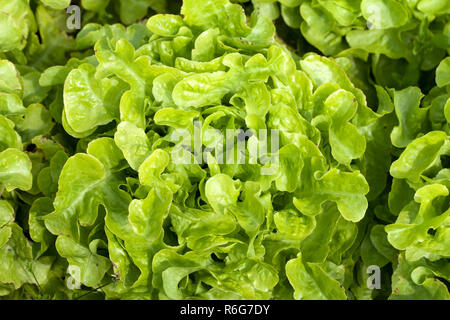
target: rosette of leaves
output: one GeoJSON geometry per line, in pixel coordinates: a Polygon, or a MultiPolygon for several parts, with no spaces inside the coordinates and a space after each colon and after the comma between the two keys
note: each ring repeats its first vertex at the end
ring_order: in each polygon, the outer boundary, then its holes
{"type": "Polygon", "coordinates": [[[366,216],[367,220],[366,234],[360,248],[361,258],[361,269],[358,273],[358,279],[351,288],[356,297],[362,299],[370,299],[374,297],[374,290],[368,290],[366,284],[368,276],[364,271],[370,264],[382,267],[384,271],[393,270],[392,278],[384,280],[390,283],[391,288],[384,296],[390,299],[448,300],[449,263],[448,239],[449,225],[449,182],[448,169],[449,123],[448,110],[450,103],[448,73],[448,58],[439,63],[435,80],[436,86],[425,96],[418,87],[410,87],[400,91],[390,90],[386,97],[396,115],[396,123],[389,136],[393,145],[392,156],[394,160],[390,168],[390,174],[392,181],[384,194],[372,203],[372,208],[366,216]]]}
{"type": "Polygon", "coordinates": [[[54,210],[42,216],[46,231],[55,238],[54,249],[70,268],[80,270],[74,277],[80,284],[93,289],[101,287],[107,298],[134,298],[345,299],[351,297],[352,270],[357,260],[358,222],[364,217],[370,199],[375,198],[384,190],[389,164],[391,113],[369,108],[364,94],[350,80],[337,61],[312,54],[299,60],[275,39],[275,29],[269,18],[253,16],[248,22],[241,6],[223,1],[185,1],[180,15],[154,15],[146,24],[129,26],[89,24],[76,36],[76,47],[83,52],[65,65],[44,70],[39,83],[52,92],[62,92],[62,104],[55,102],[54,120],[76,141],[75,154],[69,157],[58,174],[58,192],[49,194],[54,210]],[[223,159],[227,129],[236,132],[237,141],[244,141],[245,152],[231,155],[232,159],[223,159]],[[262,155],[252,158],[252,148],[265,151],[262,155]],[[260,129],[269,131],[266,147],[260,129]],[[252,133],[239,139],[239,128],[252,133]],[[279,133],[279,146],[275,144],[274,130],[279,133]],[[194,140],[197,133],[201,135],[201,146],[194,140]]]}
{"type": "MultiPolygon", "coordinates": [[[[436,70],[436,86],[425,95],[417,86],[398,90],[371,84],[367,73],[358,71],[350,54],[327,58],[311,52],[299,58],[277,39],[273,22],[265,15],[246,16],[242,7],[227,0],[185,0],[180,15],[158,14],[139,24],[106,24],[97,12],[74,38],[67,37],[56,18],[44,19],[38,37],[31,25],[24,45],[2,51],[0,66],[0,294],[5,299],[23,298],[68,299],[92,298],[129,299],[448,299],[448,183],[449,60],[442,60],[436,70]],[[368,289],[368,267],[375,265],[382,269],[382,290],[368,289]],[[228,136],[233,137],[233,146],[227,145],[228,136]],[[244,146],[237,153],[232,147],[238,145],[244,146]]],[[[35,16],[53,17],[49,0],[45,5],[31,6],[35,16]]]]}

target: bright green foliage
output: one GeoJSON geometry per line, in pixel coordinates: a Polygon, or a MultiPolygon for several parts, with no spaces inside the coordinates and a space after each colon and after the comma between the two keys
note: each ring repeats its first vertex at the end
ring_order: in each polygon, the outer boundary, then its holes
{"type": "Polygon", "coordinates": [[[418,84],[422,72],[434,69],[447,54],[450,48],[449,18],[450,10],[450,4],[448,0],[420,0],[416,1],[398,0],[291,0],[242,0],[252,4],[256,15],[264,15],[273,20],[282,19],[288,27],[300,30],[303,39],[296,44],[296,39],[288,38],[292,32],[284,30],[285,40],[297,47],[303,54],[305,40],[326,55],[350,58],[360,65],[362,61],[370,63],[376,80],[378,84],[399,89],[418,84]]]}
{"type": "Polygon", "coordinates": [[[450,120],[449,1],[351,0],[257,0],[251,1],[209,0],[184,0],[181,10],[177,1],[154,0],[120,1],[81,0],[83,29],[71,32],[66,25],[68,1],[40,0],[0,1],[0,299],[170,299],[339,299],[449,299],[450,217],[450,120]],[[307,41],[325,55],[293,49],[279,40],[284,28],[272,22],[281,15],[288,26],[301,30],[304,39],[292,33],[288,43],[307,41]],[[381,288],[369,288],[372,267],[380,267],[381,288]]]}

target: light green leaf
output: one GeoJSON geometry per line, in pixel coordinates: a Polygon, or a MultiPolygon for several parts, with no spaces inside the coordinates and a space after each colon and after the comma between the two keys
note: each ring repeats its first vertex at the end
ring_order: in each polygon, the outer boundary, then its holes
{"type": "Polygon", "coordinates": [[[295,193],[294,203],[299,211],[307,215],[316,215],[322,212],[322,205],[327,201],[332,201],[336,203],[339,210],[344,218],[350,221],[357,222],[363,218],[368,205],[367,200],[365,196],[369,190],[367,183],[362,175],[358,172],[349,173],[340,171],[337,169],[332,169],[311,182],[311,185],[305,185],[295,193]]]}
{"type": "Polygon", "coordinates": [[[443,132],[439,131],[433,131],[421,137],[416,139],[408,145],[404,152],[400,156],[400,158],[393,163],[390,170],[392,176],[399,179],[408,179],[413,182],[418,182],[422,174],[439,156],[444,144],[448,139],[447,135],[443,132]]]}

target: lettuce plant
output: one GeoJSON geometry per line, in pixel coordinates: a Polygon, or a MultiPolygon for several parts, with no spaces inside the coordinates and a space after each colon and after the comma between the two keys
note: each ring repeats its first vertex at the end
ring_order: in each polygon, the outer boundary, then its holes
{"type": "MultiPolygon", "coordinates": [[[[326,55],[351,57],[357,60],[356,64],[361,70],[370,65],[377,84],[398,89],[420,84],[421,77],[429,71],[435,69],[441,60],[448,54],[450,34],[449,23],[450,6],[447,0],[438,1],[368,0],[345,0],[339,1],[317,0],[251,0],[256,14],[264,15],[274,20],[280,17],[291,28],[299,29],[306,42],[319,50],[326,55]]],[[[300,43],[300,50],[304,53],[305,41],[300,43]]]]}
{"type": "MultiPolygon", "coordinates": [[[[69,3],[43,0],[37,6],[22,0],[0,9],[0,13],[22,25],[20,34],[0,32],[0,295],[6,299],[449,299],[449,177],[450,63],[445,51],[439,57],[431,91],[424,93],[420,87],[391,88],[354,68],[352,55],[323,52],[331,58],[310,52],[300,57],[279,40],[271,17],[266,14],[246,15],[241,5],[225,0],[184,0],[180,14],[154,14],[143,22],[132,23],[146,15],[148,8],[167,10],[166,1],[137,1],[141,11],[119,6],[119,15],[104,20],[111,8],[106,1],[81,1],[83,8],[88,9],[89,22],[73,38],[66,33],[58,18],[69,3]],[[379,287],[371,287],[370,269],[380,271],[379,287]]],[[[379,1],[368,8],[384,8],[401,4],[379,1]]],[[[284,1],[282,6],[295,7],[301,3],[284,1]]],[[[260,8],[274,8],[266,1],[260,8]]],[[[356,48],[346,48],[347,52],[361,52],[356,48]]],[[[371,22],[380,30],[380,21],[371,22]]]]}

